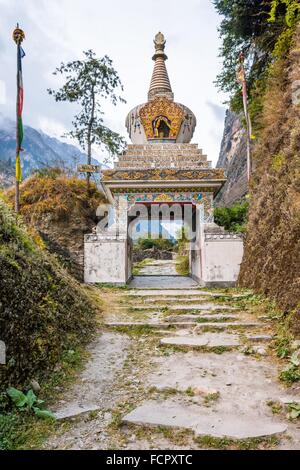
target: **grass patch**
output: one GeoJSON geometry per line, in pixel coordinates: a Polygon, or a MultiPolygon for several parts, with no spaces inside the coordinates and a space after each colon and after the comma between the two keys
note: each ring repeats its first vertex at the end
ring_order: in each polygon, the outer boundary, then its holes
{"type": "Polygon", "coordinates": [[[268,401],[267,404],[271,409],[271,410],[274,415],[279,414],[283,411],[283,407],[280,403],[272,401],[268,401]]]}
{"type": "Polygon", "coordinates": [[[207,435],[194,438],[194,441],[201,447],[213,449],[224,450],[254,450],[267,449],[276,447],[279,443],[279,439],[273,436],[269,438],[255,438],[239,440],[224,438],[218,438],[207,435]]]}
{"type": "Polygon", "coordinates": [[[177,256],[176,261],[176,272],[180,275],[184,276],[188,276],[190,271],[189,264],[189,257],[188,255],[186,256],[177,256]]]}
{"type": "Polygon", "coordinates": [[[214,393],[211,393],[207,394],[204,398],[204,403],[206,406],[210,406],[214,403],[219,400],[220,396],[220,393],[218,392],[214,393]]]}
{"type": "MultiPolygon", "coordinates": [[[[211,315],[211,318],[209,320],[210,322],[215,323],[221,323],[229,321],[231,321],[234,319],[224,316],[224,317],[220,319],[221,318],[215,318],[214,315],[211,315]]],[[[194,321],[196,321],[196,323],[202,323],[200,324],[206,323],[208,322],[207,318],[198,318],[194,321]]]]}
{"type": "Polygon", "coordinates": [[[0,415],[0,450],[18,450],[41,449],[46,438],[52,433],[63,432],[67,430],[69,426],[66,422],[62,423],[48,420],[41,420],[34,416],[25,415],[20,413],[9,413],[7,414],[0,415]]]}
{"type": "Polygon", "coordinates": [[[234,347],[226,346],[199,346],[191,345],[193,346],[181,345],[171,345],[173,346],[161,344],[160,346],[162,349],[166,348],[165,351],[165,355],[168,355],[173,354],[177,352],[186,353],[191,351],[195,351],[205,353],[214,353],[219,355],[228,352],[235,350],[239,347],[238,346],[234,347]]]}
{"type": "Polygon", "coordinates": [[[113,326],[109,327],[112,328],[117,332],[126,334],[130,336],[145,336],[153,335],[157,332],[152,328],[148,326],[144,325],[139,326],[135,325],[133,326],[129,325],[127,326],[113,326]]]}
{"type": "Polygon", "coordinates": [[[129,288],[130,287],[126,284],[127,285],[118,285],[110,283],[97,283],[94,285],[101,289],[110,289],[118,291],[119,290],[128,290],[129,288]]]}

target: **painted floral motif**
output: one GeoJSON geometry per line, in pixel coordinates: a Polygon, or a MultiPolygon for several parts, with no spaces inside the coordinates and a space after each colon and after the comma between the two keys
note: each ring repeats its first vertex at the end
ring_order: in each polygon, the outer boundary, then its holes
{"type": "Polygon", "coordinates": [[[185,203],[201,204],[204,209],[204,220],[206,223],[213,222],[213,193],[208,193],[190,192],[178,192],[156,193],[124,193],[119,195],[115,194],[115,198],[118,200],[120,198],[126,198],[127,202],[129,206],[134,206],[134,204],[139,203],[185,203]]]}
{"type": "Polygon", "coordinates": [[[205,193],[178,192],[173,193],[169,192],[167,193],[127,193],[126,196],[129,203],[144,202],[187,202],[198,203],[201,201],[206,200],[211,197],[211,194],[206,195],[205,193]]]}
{"type": "Polygon", "coordinates": [[[225,180],[224,169],[218,168],[215,169],[209,168],[203,171],[203,169],[195,170],[169,169],[162,169],[128,170],[112,169],[103,171],[103,181],[120,180],[132,180],[130,181],[147,180],[155,181],[164,180],[174,181],[189,180],[225,180]]]}

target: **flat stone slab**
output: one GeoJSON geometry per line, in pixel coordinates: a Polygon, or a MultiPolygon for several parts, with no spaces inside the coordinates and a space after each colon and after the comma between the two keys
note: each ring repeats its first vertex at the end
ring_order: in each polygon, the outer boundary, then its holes
{"type": "Polygon", "coordinates": [[[189,289],[185,288],[178,288],[169,286],[167,289],[151,289],[131,290],[127,292],[127,295],[132,296],[149,297],[154,300],[159,300],[154,297],[164,298],[168,298],[168,296],[175,297],[186,297],[203,295],[208,296],[214,296],[211,292],[199,290],[196,286],[189,289]]]}
{"type": "Polygon", "coordinates": [[[197,288],[199,284],[190,277],[178,276],[137,276],[129,283],[129,287],[133,288],[146,289],[159,289],[163,288],[170,289],[168,288],[176,289],[197,288]]]}
{"type": "Polygon", "coordinates": [[[273,336],[271,335],[246,335],[247,339],[252,342],[267,342],[272,340],[273,336]]]}
{"type": "Polygon", "coordinates": [[[178,323],[186,321],[190,321],[197,324],[199,323],[214,322],[233,320],[237,320],[238,317],[233,315],[214,314],[204,315],[206,314],[200,315],[191,315],[185,314],[183,315],[177,315],[165,317],[164,321],[178,323]]]}
{"type": "Polygon", "coordinates": [[[300,396],[284,396],[280,398],[280,402],[286,405],[291,404],[298,404],[296,405],[300,406],[300,396]]]}
{"type": "MultiPolygon", "coordinates": [[[[193,351],[185,353],[177,352],[167,357],[156,357],[153,372],[148,376],[147,380],[149,387],[155,387],[160,390],[172,388],[181,391],[185,391],[189,388],[214,389],[220,393],[220,399],[215,406],[219,409],[225,407],[227,411],[232,407],[232,411],[237,410],[241,413],[251,414],[255,410],[269,414],[270,410],[266,403],[271,400],[277,401],[287,394],[284,388],[277,381],[278,372],[276,367],[265,360],[258,361],[254,358],[235,351],[225,352],[219,356],[211,352],[203,354],[193,351]]],[[[237,339],[236,335],[225,335],[231,337],[237,339]]],[[[208,338],[215,335],[209,333],[208,338]]]]}
{"type": "Polygon", "coordinates": [[[261,324],[253,322],[241,322],[235,321],[237,322],[204,322],[206,323],[197,322],[196,327],[198,329],[207,328],[207,327],[223,329],[236,328],[252,328],[261,327],[261,324]]]}
{"type": "MultiPolygon", "coordinates": [[[[218,311],[222,310],[233,311],[239,310],[237,308],[224,305],[219,305],[212,303],[202,303],[204,304],[187,305],[183,304],[175,305],[168,305],[168,310],[173,311],[218,311]]],[[[149,311],[153,310],[153,306],[149,305],[140,304],[131,306],[131,309],[137,311],[149,311]]],[[[184,301],[178,300],[177,302],[186,302],[184,301]]],[[[158,308],[160,307],[155,307],[158,308]]]]}
{"type": "Polygon", "coordinates": [[[207,408],[197,405],[185,405],[170,399],[163,402],[153,401],[147,401],[123,418],[122,423],[149,426],[162,426],[176,428],[182,428],[192,430],[196,436],[205,436],[207,435],[219,438],[244,439],[256,438],[270,436],[286,432],[287,426],[271,418],[266,418],[254,416],[241,415],[223,412],[224,413],[213,413],[207,408]]]}
{"type": "Polygon", "coordinates": [[[160,344],[163,345],[168,345],[189,347],[193,348],[198,347],[235,347],[240,345],[240,342],[238,336],[224,333],[205,333],[198,336],[180,336],[168,337],[161,339],[160,344]]]}
{"type": "Polygon", "coordinates": [[[172,322],[174,323],[168,322],[133,322],[127,321],[129,322],[111,322],[105,323],[106,328],[107,327],[133,327],[131,328],[140,327],[158,329],[167,329],[173,326],[175,327],[188,328],[195,327],[195,322],[172,322]]]}
{"type": "Polygon", "coordinates": [[[158,261],[153,260],[152,264],[148,264],[139,270],[139,276],[178,276],[178,274],[176,270],[176,265],[175,261],[171,260],[156,260],[158,261]]]}
{"type": "Polygon", "coordinates": [[[168,307],[169,310],[177,311],[178,310],[208,310],[212,311],[217,310],[226,310],[230,311],[239,310],[235,307],[230,306],[212,303],[203,303],[203,304],[185,305],[177,305],[173,306],[173,305],[168,307]]]}
{"type": "Polygon", "coordinates": [[[201,296],[203,297],[196,296],[192,296],[192,298],[188,297],[181,298],[179,297],[171,297],[167,296],[167,297],[164,301],[164,298],[158,298],[146,297],[142,300],[144,305],[145,304],[154,303],[159,304],[166,305],[166,303],[174,303],[180,301],[185,302],[183,303],[188,304],[194,302],[198,302],[207,301],[207,296],[201,296]]]}
{"type": "Polygon", "coordinates": [[[58,420],[62,420],[71,418],[94,411],[98,411],[99,410],[99,406],[94,404],[88,405],[89,404],[80,405],[75,403],[71,406],[66,406],[66,408],[54,413],[55,418],[58,420]]]}

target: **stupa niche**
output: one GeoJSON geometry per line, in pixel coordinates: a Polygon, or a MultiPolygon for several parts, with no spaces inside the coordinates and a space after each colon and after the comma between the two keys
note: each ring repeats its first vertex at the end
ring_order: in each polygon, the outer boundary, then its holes
{"type": "Polygon", "coordinates": [[[196,125],[196,118],[192,111],[184,105],[174,102],[174,98],[165,62],[167,59],[165,52],[165,47],[166,41],[163,34],[159,32],[155,37],[154,41],[155,47],[155,53],[153,57],[154,63],[154,68],[148,94],[148,102],[137,106],[131,110],[126,119],[126,126],[131,140],[133,144],[145,144],[158,142],[189,143],[193,136],[196,125]]]}

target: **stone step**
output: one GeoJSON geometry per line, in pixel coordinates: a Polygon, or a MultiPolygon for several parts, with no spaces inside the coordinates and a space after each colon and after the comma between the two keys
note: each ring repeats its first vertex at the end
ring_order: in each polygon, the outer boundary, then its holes
{"type": "Polygon", "coordinates": [[[75,403],[71,403],[71,404],[66,405],[64,409],[63,409],[58,412],[54,413],[55,418],[60,421],[60,420],[64,420],[80,416],[81,415],[87,414],[94,411],[100,411],[101,408],[96,404],[87,404],[83,406],[80,405],[75,403]]]}
{"type": "Polygon", "coordinates": [[[256,335],[246,335],[247,339],[251,342],[255,343],[258,342],[268,342],[272,340],[273,338],[273,336],[271,335],[263,335],[260,334],[256,335]]]}
{"type": "Polygon", "coordinates": [[[109,327],[117,327],[134,328],[138,327],[142,328],[161,329],[161,330],[168,329],[171,327],[180,328],[192,328],[196,326],[195,322],[188,321],[184,322],[172,322],[174,323],[168,322],[132,322],[126,321],[128,322],[110,322],[104,323],[104,326],[109,327]]]}
{"type": "Polygon", "coordinates": [[[199,315],[190,315],[186,314],[188,315],[179,315],[169,316],[164,318],[164,321],[174,323],[179,323],[187,321],[189,321],[196,324],[200,323],[213,322],[224,322],[232,320],[234,321],[238,320],[239,316],[229,315],[215,314],[205,315],[207,314],[199,315]]]}
{"type": "Polygon", "coordinates": [[[276,435],[283,433],[287,430],[287,426],[272,418],[259,416],[250,416],[224,412],[212,413],[210,409],[196,404],[182,404],[179,400],[171,399],[165,401],[147,401],[125,416],[122,421],[125,424],[132,424],[144,426],[169,427],[176,429],[187,429],[193,431],[196,436],[211,436],[217,438],[226,438],[238,440],[243,439],[250,439],[276,435]]]}
{"type": "Polygon", "coordinates": [[[129,285],[131,288],[144,290],[152,290],[150,291],[158,290],[162,291],[170,289],[170,285],[174,289],[182,290],[199,289],[199,284],[188,276],[166,276],[168,275],[161,276],[157,276],[153,275],[151,276],[137,276],[131,281],[129,285]]]}
{"type": "Polygon", "coordinates": [[[226,329],[230,329],[239,328],[237,329],[244,328],[256,328],[261,327],[263,326],[259,323],[255,322],[240,322],[236,321],[238,322],[228,322],[224,323],[218,322],[214,323],[214,322],[201,323],[197,323],[196,328],[199,329],[205,328],[209,328],[222,329],[220,330],[226,329]]]}
{"type": "MultiPolygon", "coordinates": [[[[231,312],[238,311],[237,308],[224,305],[221,305],[205,303],[204,304],[188,305],[162,305],[161,309],[166,308],[170,311],[181,313],[190,312],[204,311],[208,313],[216,311],[227,311],[231,312]]],[[[154,307],[142,304],[135,304],[130,306],[130,309],[133,311],[149,312],[154,311],[154,307]]],[[[180,300],[177,301],[180,302],[180,300]]]]}
{"type": "MultiPolygon", "coordinates": [[[[167,303],[177,303],[180,301],[184,301],[185,304],[193,303],[198,302],[203,302],[208,300],[206,295],[202,297],[192,296],[192,298],[188,298],[186,297],[182,298],[178,297],[168,297],[164,302],[164,299],[158,298],[150,298],[146,297],[142,299],[138,299],[144,303],[140,305],[150,304],[148,303],[154,304],[154,302],[157,307],[160,303],[162,307],[166,306],[167,303]]],[[[135,302],[135,306],[136,305],[137,299],[134,299],[131,301],[135,302]]]]}
{"type": "Polygon", "coordinates": [[[215,297],[217,295],[221,296],[225,294],[220,293],[216,294],[212,294],[211,292],[207,291],[203,291],[199,289],[200,288],[196,286],[188,289],[184,288],[180,289],[176,288],[172,289],[168,288],[169,289],[146,289],[144,288],[139,290],[137,289],[133,290],[129,290],[127,293],[128,296],[141,297],[150,297],[153,301],[156,296],[161,300],[169,297],[176,297],[178,301],[178,297],[184,297],[197,296],[202,295],[215,297]]]}
{"type": "Polygon", "coordinates": [[[190,328],[194,331],[208,328],[209,329],[219,330],[249,328],[253,328],[262,326],[258,323],[242,322],[235,321],[237,322],[208,321],[208,318],[206,322],[188,321],[154,321],[144,322],[124,321],[108,322],[104,323],[104,326],[109,327],[118,327],[137,328],[135,327],[158,329],[169,329],[170,327],[179,328],[190,328]]]}
{"type": "Polygon", "coordinates": [[[162,338],[159,343],[164,346],[172,346],[187,347],[192,349],[205,347],[209,348],[222,347],[230,347],[228,348],[236,347],[240,345],[240,341],[238,336],[233,334],[223,333],[205,333],[200,335],[194,336],[196,335],[177,336],[162,338]]]}

